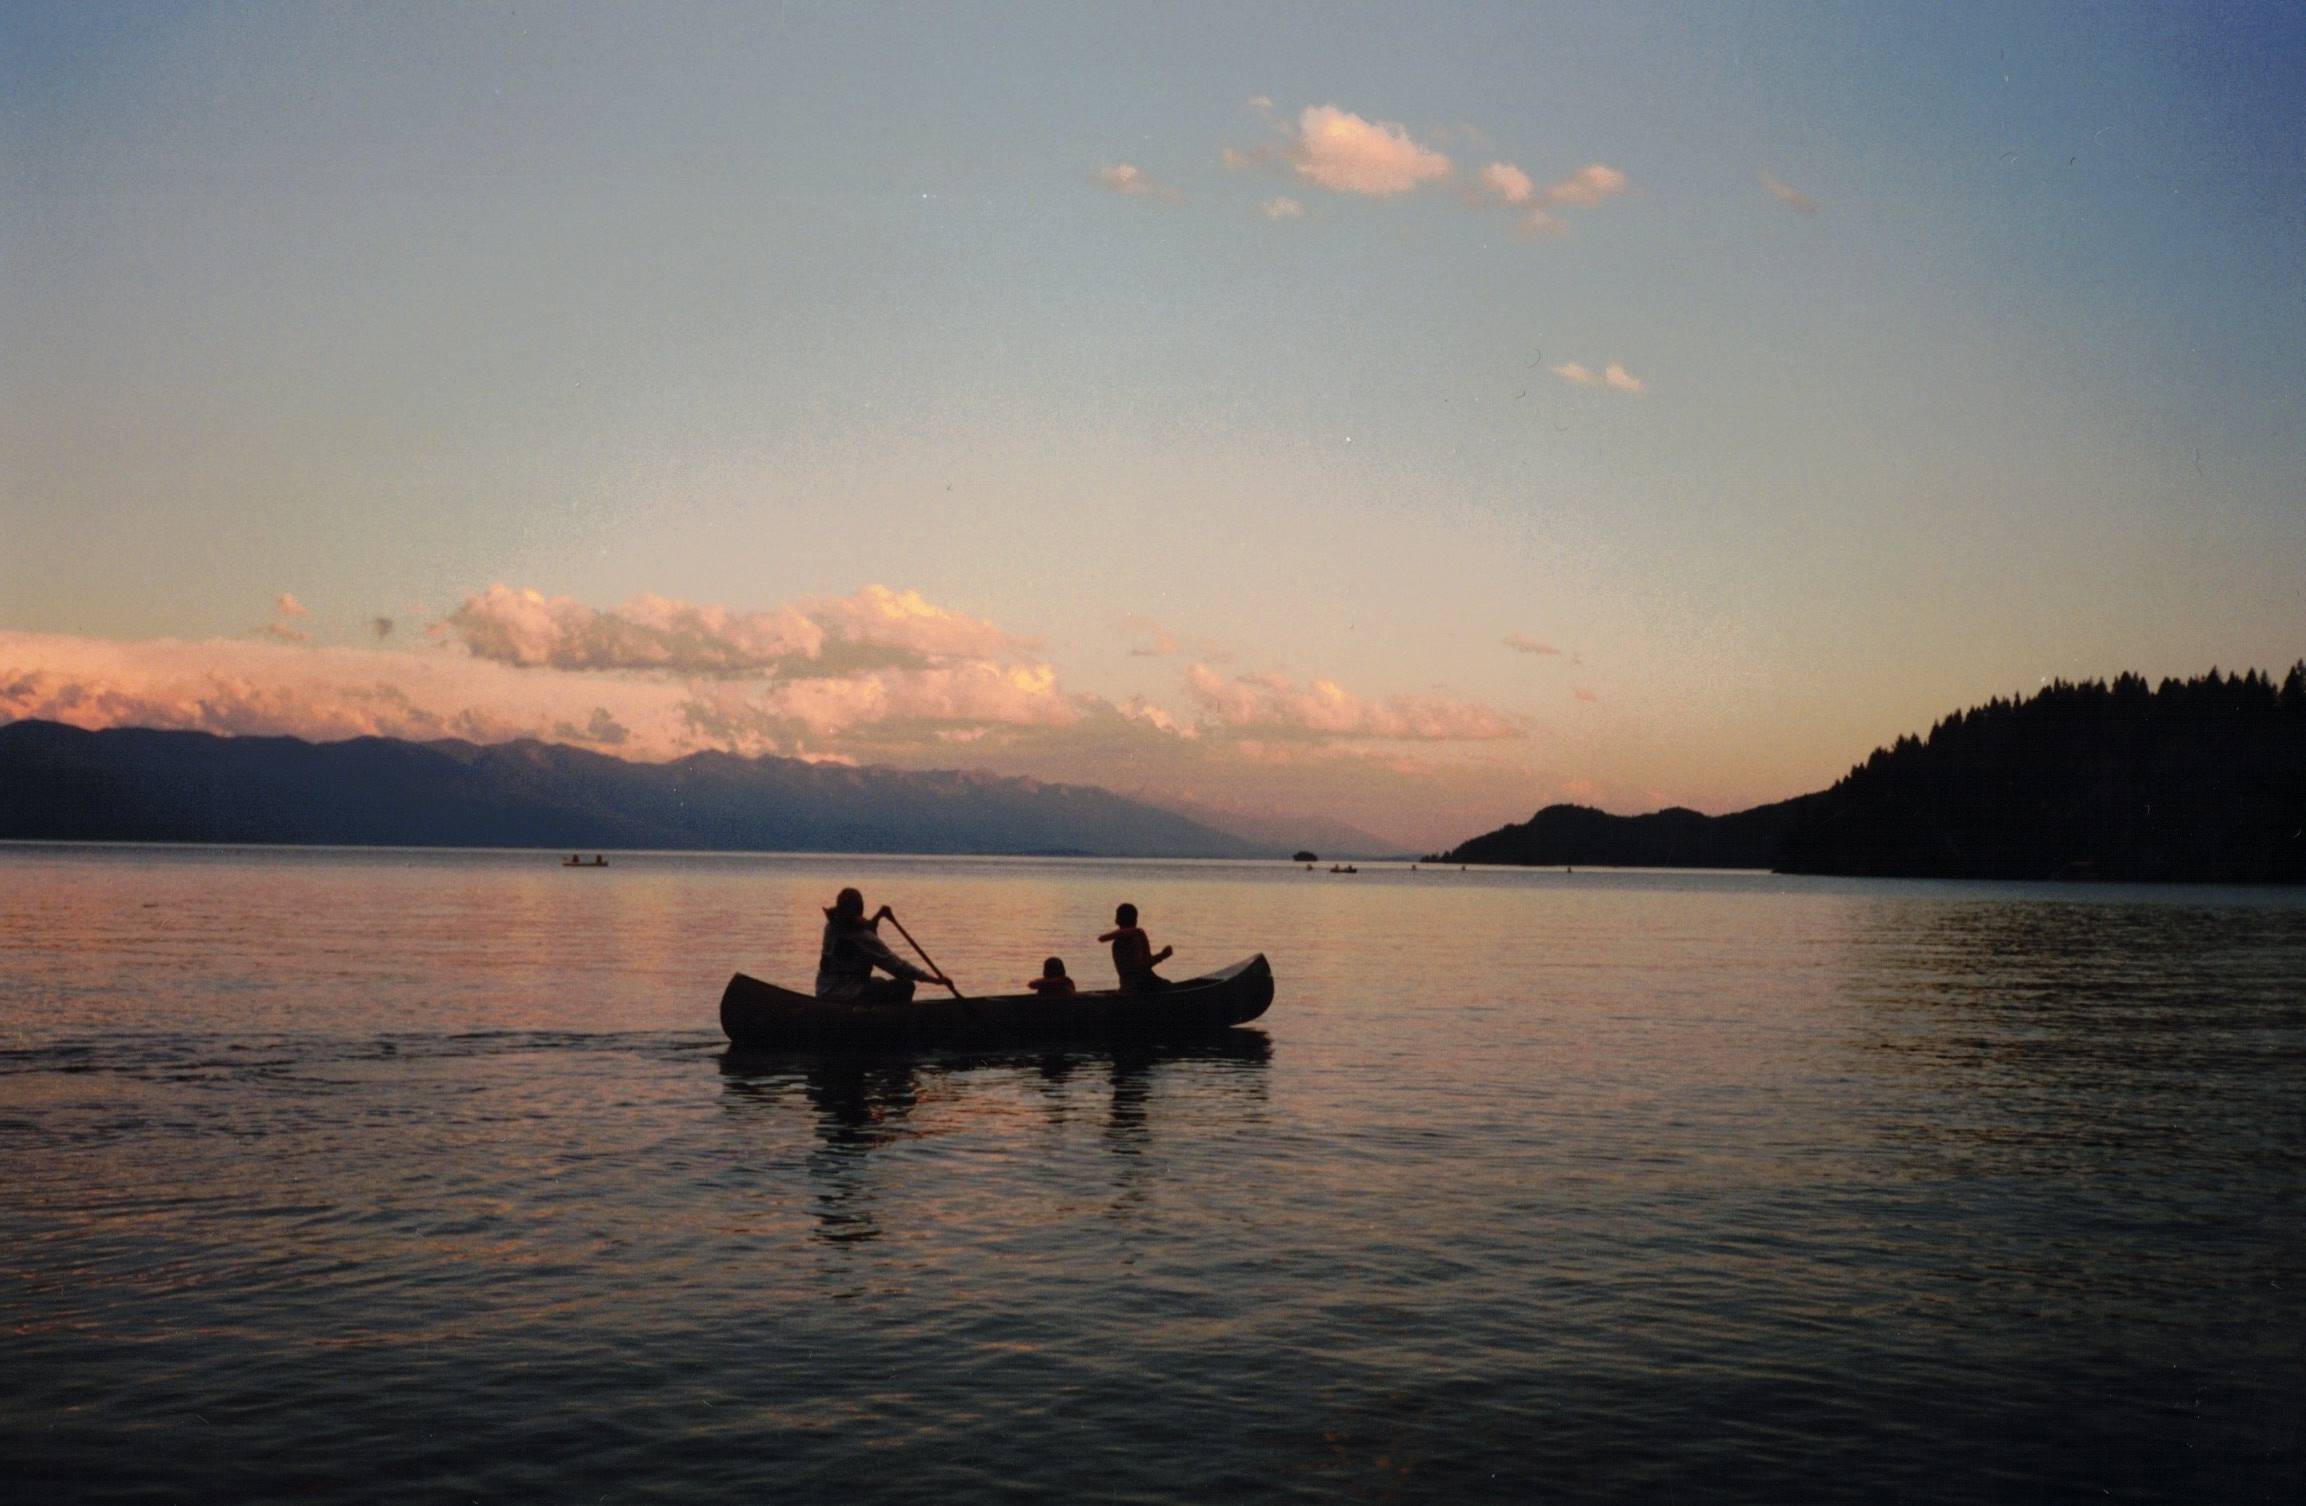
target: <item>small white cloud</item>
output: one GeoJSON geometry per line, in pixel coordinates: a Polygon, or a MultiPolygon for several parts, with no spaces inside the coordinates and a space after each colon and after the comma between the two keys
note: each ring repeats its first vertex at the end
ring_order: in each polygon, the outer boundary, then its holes
{"type": "Polygon", "coordinates": [[[1761,183],[1768,192],[1797,212],[1804,214],[1814,214],[1818,207],[1814,199],[1763,171],[1759,174],[1761,183]]]}
{"type": "Polygon", "coordinates": [[[1133,164],[1123,162],[1101,165],[1096,172],[1096,180],[1110,190],[1121,195],[1151,197],[1168,202],[1179,202],[1182,197],[1176,190],[1154,179],[1133,164]]]}
{"type": "Polygon", "coordinates": [[[1560,218],[1541,207],[1532,206],[1520,217],[1516,225],[1517,232],[1526,237],[1543,237],[1552,238],[1567,235],[1568,225],[1560,218]]]}
{"type": "Polygon", "coordinates": [[[1623,172],[1600,163],[1592,163],[1569,176],[1547,186],[1543,193],[1548,204],[1590,206],[1625,190],[1627,179],[1623,172]]]}
{"type": "Polygon", "coordinates": [[[1380,196],[1408,192],[1429,181],[1446,177],[1452,169],[1448,156],[1418,144],[1399,123],[1370,120],[1332,105],[1307,107],[1299,117],[1293,149],[1294,168],[1302,177],[1332,191],[1380,196]]]}
{"type": "Polygon", "coordinates": [[[1259,210],[1267,219],[1276,221],[1301,219],[1305,212],[1302,203],[1288,196],[1278,196],[1260,203],[1259,210]]]}
{"type": "Polygon", "coordinates": [[[283,592],[275,597],[275,615],[273,620],[255,630],[259,634],[284,642],[302,644],[310,641],[310,633],[298,625],[298,620],[309,616],[309,610],[292,594],[283,592]]]}
{"type": "Polygon", "coordinates": [[[1528,174],[1512,164],[1504,162],[1491,162],[1482,168],[1479,177],[1483,189],[1497,199],[1509,204],[1519,204],[1528,201],[1535,192],[1535,186],[1528,174]]]}
{"type": "Polygon", "coordinates": [[[1572,361],[1549,366],[1549,370],[1558,377],[1575,385],[1591,387],[1605,386],[1630,395],[1640,395],[1645,389],[1646,383],[1626,370],[1623,365],[1615,362],[1610,363],[1599,373],[1580,363],[1572,361]]]}

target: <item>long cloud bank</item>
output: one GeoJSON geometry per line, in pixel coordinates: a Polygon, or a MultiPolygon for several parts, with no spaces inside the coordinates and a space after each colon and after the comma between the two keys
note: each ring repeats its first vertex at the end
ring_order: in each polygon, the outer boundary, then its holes
{"type": "Polygon", "coordinates": [[[748,611],[646,594],[612,609],[500,584],[474,594],[407,645],[320,646],[261,632],[245,639],[120,641],[0,630],[0,722],[39,717],[91,728],[131,725],[328,740],[367,735],[497,742],[532,737],[650,761],[710,750],[916,767],[972,767],[1092,784],[1205,809],[1306,809],[1404,829],[1403,804],[1448,808],[1469,773],[1503,788],[1528,781],[1524,759],[1499,755],[1530,738],[1525,720],[1470,699],[1438,694],[1371,696],[1318,676],[1302,683],[1274,673],[1227,675],[1200,659],[1184,664],[1170,705],[1138,695],[1119,701],[1069,688],[1036,644],[992,623],[883,586],[748,611]]]}

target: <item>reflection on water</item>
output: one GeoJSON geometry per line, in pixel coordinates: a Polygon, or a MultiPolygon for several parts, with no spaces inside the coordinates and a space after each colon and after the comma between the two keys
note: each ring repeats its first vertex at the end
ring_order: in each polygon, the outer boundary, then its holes
{"type": "MultiPolygon", "coordinates": [[[[1232,1099],[1231,1109],[1262,1103],[1272,1041],[1262,1030],[1237,1029],[1207,1041],[1184,1043],[1127,1043],[1107,1048],[914,1057],[843,1053],[763,1053],[731,1049],[720,1058],[727,1107],[739,1115],[781,1118],[805,1111],[821,1144],[808,1158],[821,1237],[836,1244],[862,1243],[882,1237],[883,1227],[872,1172],[872,1153],[923,1133],[907,1121],[925,1100],[939,1105],[945,1115],[972,1120],[994,1116],[968,1102],[972,1091],[989,1103],[1013,1101],[1019,1083],[1031,1089],[1021,1101],[1054,1133],[1079,1124],[1091,1085],[1101,1102],[1101,1145],[1115,1157],[1142,1158],[1150,1142],[1156,1080],[1165,1072],[1183,1073],[1190,1093],[1177,1107],[1185,1132],[1209,1131],[1213,1105],[1232,1099]]],[[[1143,1170],[1124,1165],[1115,1170],[1116,1209],[1137,1200],[1143,1170]]]]}
{"type": "Polygon", "coordinates": [[[1754,875],[1363,872],[1350,881],[1281,867],[633,856],[574,879],[550,855],[0,852],[1,1455],[26,1498],[362,1502],[382,1477],[415,1499],[1176,1500],[2293,1501],[2306,1477],[2306,894],[1786,880],[1754,875]],[[730,969],[805,980],[821,903],[848,881],[893,901],[936,956],[968,981],[1020,981],[1052,952],[1084,963],[1119,898],[1137,903],[1188,972],[1266,950],[1283,981],[1272,1013],[1215,1047],[902,1060],[729,1055],[711,1012],[730,969]]]}
{"type": "Polygon", "coordinates": [[[2184,1153],[2189,1133],[2221,1154],[2263,1136],[2280,1136],[2300,1082],[2300,980],[2306,980],[2306,933],[2295,910],[2261,907],[2000,901],[1868,907],[1850,948],[1847,993],[1879,1031],[1878,1046],[1937,1088],[1944,1107],[1931,1142],[1971,1140],[1986,1132],[2055,1153],[2109,1160],[2149,1149],[2157,1162],[2184,1153]],[[2077,1116],[2093,1126],[2087,1137],[2065,1133],[2077,1116]]]}

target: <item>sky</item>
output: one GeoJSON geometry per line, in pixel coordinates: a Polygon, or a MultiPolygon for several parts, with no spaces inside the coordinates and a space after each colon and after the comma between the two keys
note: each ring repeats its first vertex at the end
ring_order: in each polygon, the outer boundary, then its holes
{"type": "Polygon", "coordinates": [[[1410,847],[1450,844],[1555,801],[1726,811],[1822,787],[1896,735],[2051,679],[2289,666],[2306,643],[2306,16],[2290,5],[1273,5],[53,5],[6,0],[0,26],[0,716],[250,733],[549,738],[637,759],[715,748],[1094,783],[1195,813],[1334,818],[1410,847]]]}

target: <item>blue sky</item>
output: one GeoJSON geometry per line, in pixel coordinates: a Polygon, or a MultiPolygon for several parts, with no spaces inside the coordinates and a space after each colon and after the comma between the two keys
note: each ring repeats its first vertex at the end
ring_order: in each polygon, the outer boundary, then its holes
{"type": "Polygon", "coordinates": [[[1560,798],[1724,809],[1817,786],[1897,732],[2048,676],[2286,664],[2305,650],[2306,452],[2296,421],[2306,360],[2306,26],[2293,7],[1344,7],[103,6],[11,5],[0,42],[0,433],[0,714],[136,715],[228,730],[357,731],[330,687],[426,684],[441,728],[492,729],[454,698],[603,708],[648,757],[720,737],[749,749],[1037,772],[1224,808],[1304,803],[1400,837],[1440,841],[1560,798]],[[889,661],[849,675],[835,715],[824,660],[762,661],[746,733],[692,709],[744,691],[663,646],[632,662],[521,639],[534,663],[475,650],[521,591],[560,604],[535,631],[602,634],[641,596],[755,623],[795,604],[889,661]],[[1325,183],[1307,111],[1358,121],[1346,148],[1431,154],[1448,169],[1389,193],[1325,183]],[[871,584],[1002,635],[905,640],[856,625],[871,584]],[[1042,687],[1038,709],[951,695],[952,675],[1042,687]],[[1526,175],[1519,205],[1483,188],[1492,162],[1526,175]],[[1582,200],[1573,175],[1599,164],[1622,184],[1582,200]]]}

